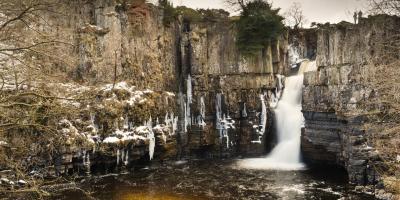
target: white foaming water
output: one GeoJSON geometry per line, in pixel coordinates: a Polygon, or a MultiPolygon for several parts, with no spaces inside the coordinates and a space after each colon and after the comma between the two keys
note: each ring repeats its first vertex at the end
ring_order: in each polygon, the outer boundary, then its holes
{"type": "Polygon", "coordinates": [[[254,169],[264,169],[287,170],[298,170],[305,169],[305,165],[301,161],[300,147],[301,129],[304,125],[304,118],[301,111],[302,107],[302,95],[303,79],[304,77],[303,72],[315,70],[315,62],[311,62],[305,61],[299,69],[299,74],[291,77],[287,77],[285,83],[285,88],[281,98],[277,106],[274,110],[278,139],[278,143],[277,145],[266,158],[257,158],[240,160],[237,164],[239,168],[254,169]]]}

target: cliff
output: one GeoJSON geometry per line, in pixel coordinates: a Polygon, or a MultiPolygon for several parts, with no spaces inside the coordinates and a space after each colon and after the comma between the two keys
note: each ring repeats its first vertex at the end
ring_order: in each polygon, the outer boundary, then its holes
{"type": "MultiPolygon", "coordinates": [[[[376,71],[377,59],[385,56],[387,52],[382,44],[394,37],[400,24],[398,17],[379,16],[361,20],[361,24],[322,25],[315,29],[290,31],[277,41],[267,45],[253,57],[242,56],[237,48],[235,38],[236,32],[234,20],[223,12],[212,10],[218,17],[212,20],[188,21],[180,16],[167,25],[163,22],[163,9],[139,0],[121,1],[107,1],[103,0],[83,1],[63,1],[58,11],[67,17],[60,19],[58,15],[46,15],[51,26],[47,32],[54,33],[72,44],[67,54],[75,60],[67,65],[56,66],[55,72],[63,78],[31,84],[35,86],[45,83],[47,93],[61,98],[51,98],[51,103],[61,110],[48,121],[55,124],[55,132],[61,136],[49,141],[60,141],[49,154],[41,149],[26,150],[26,144],[39,140],[35,131],[30,135],[18,129],[9,132],[0,139],[1,152],[8,155],[8,160],[20,160],[31,169],[38,167],[54,169],[55,173],[71,173],[82,171],[111,171],[155,159],[161,160],[179,158],[204,158],[264,155],[275,143],[272,104],[276,103],[284,86],[283,77],[293,73],[289,66],[293,64],[293,50],[301,58],[316,59],[318,70],[305,73],[302,108],[305,119],[305,127],[302,132],[302,148],[304,160],[312,164],[327,164],[343,166],[347,171],[351,182],[359,184],[379,184],[381,179],[374,167],[385,165],[372,141],[377,132],[366,128],[365,103],[378,96],[371,81],[376,71]],[[42,162],[30,164],[32,157],[42,162]],[[24,149],[20,152],[11,151],[14,147],[24,149]],[[14,139],[17,132],[23,139],[14,139]],[[88,94],[92,98],[80,98],[88,94]]],[[[38,96],[16,99],[22,103],[38,101],[38,96]]],[[[28,111],[24,109],[12,109],[12,117],[28,111]]],[[[369,109],[380,107],[372,104],[369,109]]]]}
{"type": "MultiPolygon", "coordinates": [[[[360,24],[354,25],[345,23],[320,26],[317,30],[317,53],[316,57],[318,72],[307,72],[305,76],[303,98],[303,111],[306,122],[302,137],[302,147],[304,159],[315,164],[333,164],[343,166],[347,171],[351,182],[359,184],[376,184],[381,180],[380,174],[375,170],[381,168],[384,164],[380,156],[380,151],[373,145],[376,138],[380,133],[375,130],[366,128],[371,110],[378,108],[375,100],[378,89],[372,82],[378,66],[384,63],[383,58],[388,55],[384,44],[396,35],[400,21],[398,17],[382,16],[376,16],[360,20],[360,24]]],[[[386,77],[394,76],[394,74],[387,74],[386,77]]]]}
{"type": "MultiPolygon", "coordinates": [[[[13,152],[11,146],[22,150],[10,154],[6,159],[13,160],[23,160],[27,171],[36,167],[49,168],[50,174],[69,173],[87,171],[112,171],[118,168],[135,165],[136,161],[148,161],[152,159],[164,159],[198,157],[230,157],[240,155],[263,155],[269,143],[266,138],[273,138],[272,129],[272,114],[267,105],[274,97],[281,80],[277,74],[286,74],[288,40],[284,35],[279,41],[268,45],[255,56],[250,58],[241,56],[235,44],[235,27],[233,21],[224,13],[220,14],[218,10],[210,11],[218,14],[216,19],[191,22],[185,20],[180,17],[167,26],[163,22],[163,9],[139,0],[123,1],[96,1],[62,1],[56,12],[45,15],[48,26],[40,27],[47,33],[51,33],[69,42],[71,47],[64,52],[66,61],[72,60],[66,65],[61,64],[50,70],[53,76],[63,77],[49,79],[45,78],[44,82],[33,81],[25,90],[40,91],[45,90],[49,95],[59,97],[53,103],[54,110],[60,109],[69,114],[57,115],[48,122],[48,126],[54,125],[57,136],[54,140],[44,134],[39,140],[52,143],[50,153],[42,153],[48,150],[40,148],[30,151],[26,147],[24,140],[32,142],[35,135],[21,135],[19,129],[10,130],[8,135],[3,138],[2,152],[13,152]],[[36,163],[25,162],[30,156],[41,161],[36,163]]],[[[21,112],[25,114],[28,111],[12,109],[9,113],[21,112]]],[[[29,96],[29,102],[40,101],[34,96],[29,96]]],[[[5,159],[3,167],[8,165],[5,159]]]]}

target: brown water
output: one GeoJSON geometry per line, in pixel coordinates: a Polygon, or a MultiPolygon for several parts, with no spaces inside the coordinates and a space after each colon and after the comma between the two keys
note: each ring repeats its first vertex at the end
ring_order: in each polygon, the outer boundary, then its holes
{"type": "Polygon", "coordinates": [[[236,169],[232,165],[233,161],[193,161],[186,163],[174,163],[155,165],[140,169],[136,169],[128,174],[120,175],[110,175],[101,177],[91,176],[79,182],[80,189],[73,189],[56,192],[50,199],[65,199],[84,200],[88,199],[141,200],[186,200],[219,199],[316,199],[356,199],[362,200],[375,199],[371,196],[357,193],[353,191],[353,187],[346,183],[345,175],[340,171],[329,169],[320,170],[316,169],[305,171],[267,171],[236,169]]]}

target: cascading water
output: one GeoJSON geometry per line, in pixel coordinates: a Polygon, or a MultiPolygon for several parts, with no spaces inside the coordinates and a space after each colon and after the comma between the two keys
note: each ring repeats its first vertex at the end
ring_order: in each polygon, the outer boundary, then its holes
{"type": "Polygon", "coordinates": [[[304,125],[304,118],[301,109],[303,78],[303,74],[296,75],[286,78],[286,86],[280,101],[278,103],[277,107],[274,109],[276,126],[278,139],[278,143],[267,158],[268,161],[272,163],[269,166],[273,168],[282,169],[297,169],[305,166],[301,163],[300,154],[300,143],[301,129],[304,125]]]}
{"type": "Polygon", "coordinates": [[[315,70],[315,62],[304,61],[301,66],[297,75],[287,77],[285,81],[285,88],[279,101],[274,110],[275,116],[275,121],[278,138],[278,143],[277,145],[266,158],[261,158],[240,160],[237,165],[241,168],[256,169],[266,169],[289,170],[299,170],[304,168],[306,166],[301,162],[300,147],[301,128],[304,126],[304,118],[301,111],[303,79],[304,77],[303,72],[315,70]]]}

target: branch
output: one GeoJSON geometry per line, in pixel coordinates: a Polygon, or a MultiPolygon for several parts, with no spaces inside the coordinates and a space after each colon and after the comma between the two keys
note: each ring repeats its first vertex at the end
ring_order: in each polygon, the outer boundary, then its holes
{"type": "Polygon", "coordinates": [[[42,42],[41,42],[28,46],[23,47],[9,48],[0,49],[0,53],[2,51],[16,51],[29,50],[35,47],[42,45],[55,43],[68,44],[72,46],[74,45],[72,44],[60,41],[44,41],[42,42]]]}
{"type": "Polygon", "coordinates": [[[26,13],[27,13],[34,7],[30,6],[29,6],[18,15],[15,17],[7,21],[0,26],[0,31],[1,31],[9,24],[15,21],[22,19],[26,13]]]}

